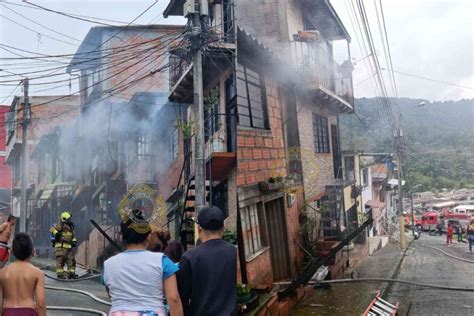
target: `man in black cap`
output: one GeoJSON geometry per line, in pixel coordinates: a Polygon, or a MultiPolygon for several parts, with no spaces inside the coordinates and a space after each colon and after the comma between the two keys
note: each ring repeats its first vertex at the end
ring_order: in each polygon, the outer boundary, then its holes
{"type": "Polygon", "coordinates": [[[220,209],[214,206],[202,208],[197,217],[197,223],[199,227],[199,237],[203,243],[199,246],[186,252],[182,257],[177,275],[178,281],[178,287],[185,315],[201,316],[206,315],[226,316],[237,315],[237,295],[236,291],[237,277],[237,248],[221,239],[224,227],[224,214],[220,209]]]}

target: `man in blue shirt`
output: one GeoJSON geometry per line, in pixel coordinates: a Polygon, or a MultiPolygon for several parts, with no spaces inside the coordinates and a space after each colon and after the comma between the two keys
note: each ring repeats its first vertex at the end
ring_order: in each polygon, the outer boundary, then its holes
{"type": "Polygon", "coordinates": [[[220,209],[214,206],[202,208],[197,217],[197,223],[199,227],[199,234],[202,244],[197,247],[186,252],[181,259],[177,275],[179,292],[183,306],[184,315],[201,316],[207,315],[220,316],[237,315],[237,294],[236,290],[237,278],[237,248],[221,239],[224,227],[224,214],[220,209]]]}

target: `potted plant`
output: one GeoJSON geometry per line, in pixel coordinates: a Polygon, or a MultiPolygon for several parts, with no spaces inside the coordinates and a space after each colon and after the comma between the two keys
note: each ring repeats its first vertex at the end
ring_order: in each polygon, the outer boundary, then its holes
{"type": "Polygon", "coordinates": [[[251,290],[247,285],[241,283],[237,283],[237,303],[240,311],[247,311],[253,309],[258,303],[258,297],[255,291],[251,290]]]}
{"type": "Polygon", "coordinates": [[[280,177],[272,177],[265,181],[262,181],[258,183],[260,190],[263,192],[275,191],[283,188],[285,184],[283,181],[283,177],[279,176],[280,177]]]}

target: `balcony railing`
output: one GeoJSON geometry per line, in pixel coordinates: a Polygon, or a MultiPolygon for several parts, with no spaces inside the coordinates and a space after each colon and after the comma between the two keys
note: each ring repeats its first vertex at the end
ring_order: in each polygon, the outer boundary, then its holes
{"type": "Polygon", "coordinates": [[[298,41],[291,41],[289,44],[289,55],[291,59],[291,64],[295,67],[302,73],[306,75],[306,80],[309,80],[308,84],[318,87],[330,92],[343,99],[351,105],[353,105],[352,71],[350,62],[346,62],[340,65],[336,62],[332,56],[320,42],[314,41],[310,42],[298,41]]]}
{"type": "Polygon", "coordinates": [[[180,79],[184,73],[189,69],[190,63],[184,59],[179,56],[175,55],[171,55],[169,58],[170,67],[169,70],[169,86],[171,91],[173,88],[180,79]]]}

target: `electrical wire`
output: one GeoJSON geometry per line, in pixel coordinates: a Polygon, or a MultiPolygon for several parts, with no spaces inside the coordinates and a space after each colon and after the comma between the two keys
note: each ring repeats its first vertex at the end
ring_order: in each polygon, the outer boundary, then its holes
{"type": "MultiPolygon", "coordinates": [[[[102,18],[95,17],[76,14],[63,12],[63,13],[68,15],[68,17],[72,18],[76,18],[76,17],[95,20],[110,22],[112,23],[127,24],[128,22],[121,21],[102,18]]],[[[4,0],[0,0],[1,3],[5,4],[10,5],[32,9],[36,10],[43,11],[43,9],[22,4],[11,2],[4,0]]],[[[84,20],[87,22],[104,25],[105,26],[116,27],[116,25],[110,24],[105,24],[98,23],[94,21],[90,21],[84,20]]]]}

